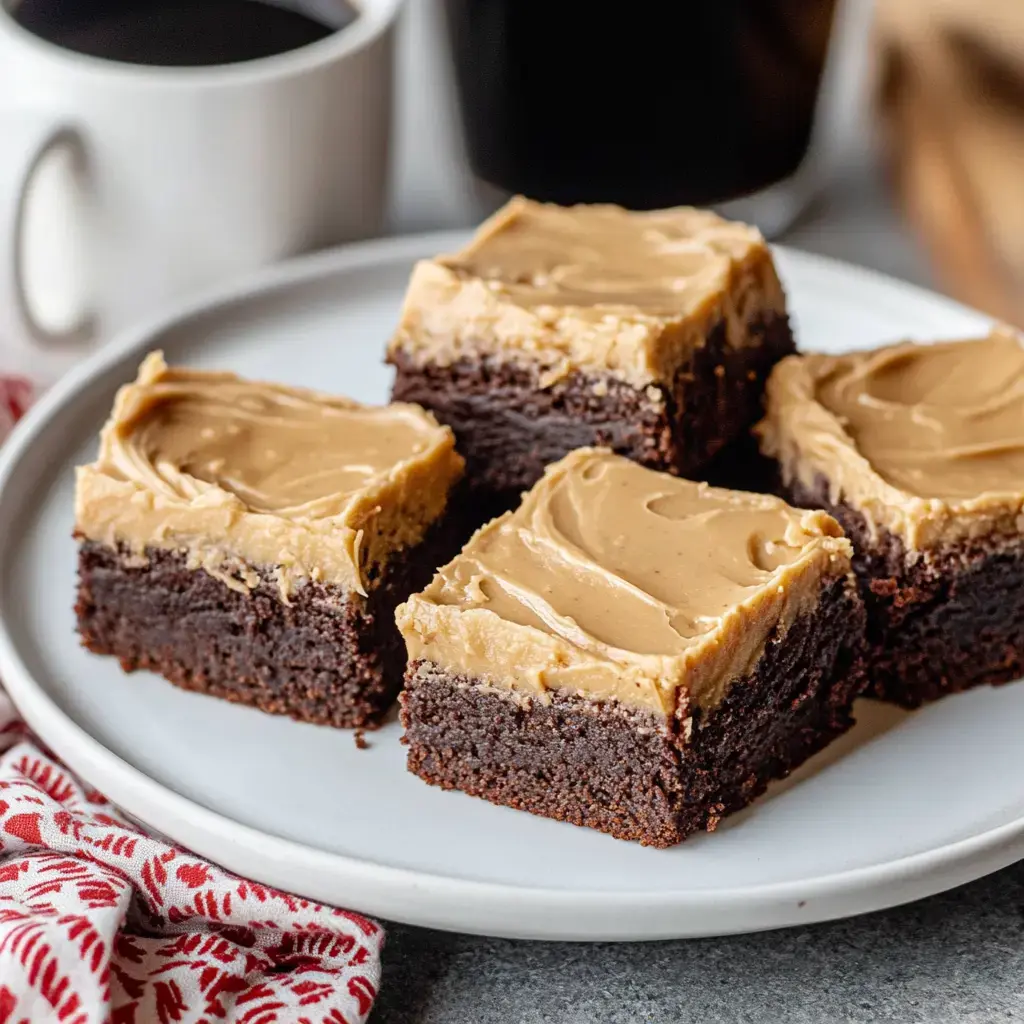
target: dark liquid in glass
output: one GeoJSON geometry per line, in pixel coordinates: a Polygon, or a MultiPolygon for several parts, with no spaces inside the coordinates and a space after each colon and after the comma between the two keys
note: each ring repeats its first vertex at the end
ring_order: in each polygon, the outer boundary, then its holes
{"type": "Polygon", "coordinates": [[[559,203],[609,201],[638,209],[717,202],[753,193],[794,173],[808,150],[836,0],[667,0],[609,5],[552,0],[446,0],[465,131],[474,173],[497,188],[559,203]]]}
{"type": "Polygon", "coordinates": [[[15,21],[34,34],[62,48],[109,60],[141,65],[190,67],[238,63],[294,50],[324,38],[346,27],[357,15],[357,9],[347,0],[120,0],[21,0],[12,11],[15,21]]]}

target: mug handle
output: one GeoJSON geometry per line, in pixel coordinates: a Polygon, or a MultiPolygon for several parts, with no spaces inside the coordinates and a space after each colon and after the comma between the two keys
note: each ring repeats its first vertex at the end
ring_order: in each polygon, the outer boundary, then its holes
{"type": "Polygon", "coordinates": [[[25,285],[24,258],[27,200],[31,184],[47,156],[62,147],[69,147],[79,158],[84,159],[85,149],[80,135],[75,129],[62,125],[55,126],[50,119],[0,109],[0,135],[3,139],[4,160],[0,160],[0,344],[11,343],[25,337],[34,346],[47,348],[87,343],[94,334],[93,318],[87,314],[69,329],[54,332],[42,325],[33,313],[25,285]]]}

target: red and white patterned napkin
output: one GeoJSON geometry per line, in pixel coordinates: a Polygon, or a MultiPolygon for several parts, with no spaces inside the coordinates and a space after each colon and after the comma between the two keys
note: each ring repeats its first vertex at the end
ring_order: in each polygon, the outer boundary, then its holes
{"type": "Polygon", "coordinates": [[[4,441],[16,422],[24,413],[31,403],[34,390],[32,384],[25,378],[18,376],[0,376],[0,444],[4,441]]]}
{"type": "MultiPolygon", "coordinates": [[[[351,912],[322,906],[237,877],[133,826],[101,795],[78,780],[32,737],[0,690],[0,1024],[59,1022],[66,1024],[190,1024],[224,1022],[243,1024],[362,1024],[371,1009],[379,982],[383,931],[377,924],[351,912]]],[[[32,388],[25,381],[0,378],[0,441],[29,403],[32,388]]]]}

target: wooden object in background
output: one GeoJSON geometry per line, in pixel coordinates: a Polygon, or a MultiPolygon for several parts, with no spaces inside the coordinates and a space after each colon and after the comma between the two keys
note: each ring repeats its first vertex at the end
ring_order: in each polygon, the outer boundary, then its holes
{"type": "Polygon", "coordinates": [[[1006,321],[1024,327],[1024,0],[877,0],[881,76],[878,97],[887,161],[899,200],[930,253],[939,282],[949,293],[1006,321]]]}

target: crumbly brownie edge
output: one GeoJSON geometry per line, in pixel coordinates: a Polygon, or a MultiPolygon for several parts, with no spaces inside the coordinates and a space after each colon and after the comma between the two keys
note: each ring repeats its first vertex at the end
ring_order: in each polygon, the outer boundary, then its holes
{"type": "Polygon", "coordinates": [[[863,626],[863,609],[854,588],[844,578],[827,584],[816,609],[770,639],[752,674],[732,684],[726,698],[707,715],[694,713],[689,742],[684,741],[685,724],[610,701],[595,701],[555,692],[549,701],[517,699],[464,676],[451,675],[429,662],[411,663],[400,702],[409,769],[428,783],[651,846],[670,847],[701,828],[712,832],[722,817],[751,803],[773,779],[781,778],[850,727],[852,703],[863,683],[857,660],[863,626]]]}
{"type": "Polygon", "coordinates": [[[592,445],[606,446],[645,465],[683,475],[696,473],[733,439],[749,428],[760,417],[765,382],[774,364],[796,349],[787,317],[781,316],[749,324],[750,344],[738,348],[728,345],[724,322],[716,325],[688,363],[680,367],[670,388],[658,386],[654,396],[613,376],[575,372],[547,387],[541,387],[535,369],[490,357],[477,361],[461,360],[451,365],[419,364],[399,350],[388,355],[397,370],[391,398],[424,406],[455,431],[458,449],[467,461],[467,477],[480,491],[498,496],[497,507],[514,504],[520,493],[539,479],[545,467],[575,448],[592,445]]]}
{"type": "Polygon", "coordinates": [[[426,586],[436,568],[455,554],[465,534],[449,514],[418,545],[392,558],[384,581],[366,598],[334,586],[306,583],[292,595],[290,606],[282,602],[275,583],[263,582],[249,594],[234,591],[201,569],[189,569],[182,554],[156,549],[147,551],[148,565],[140,565],[123,552],[87,540],[80,545],[76,612],[82,644],[95,653],[117,656],[124,670],[152,669],[179,687],[317,724],[368,729],[378,727],[401,688],[406,649],[394,621],[394,609],[413,592],[426,586]]]}
{"type": "Polygon", "coordinates": [[[795,480],[780,490],[794,505],[824,509],[838,520],[856,549],[853,564],[867,613],[867,654],[868,694],[910,708],[981,685],[1006,683],[1024,676],[1024,537],[984,537],[909,555],[901,538],[883,528],[872,531],[863,513],[843,502],[832,502],[828,480],[819,474],[812,487],[795,480]]]}

